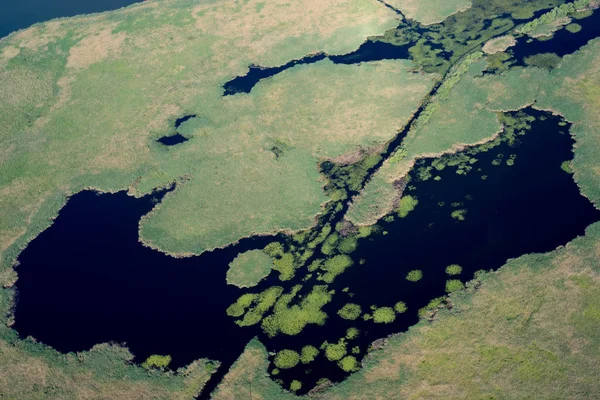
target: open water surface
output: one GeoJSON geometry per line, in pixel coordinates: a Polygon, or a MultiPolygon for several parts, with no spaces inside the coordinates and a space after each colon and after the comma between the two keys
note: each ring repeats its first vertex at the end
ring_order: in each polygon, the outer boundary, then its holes
{"type": "MultiPolygon", "coordinates": [[[[559,118],[528,110],[539,119],[513,147],[503,144],[475,156],[477,160],[469,174],[458,175],[454,166],[434,173],[442,179],[420,181],[415,176],[406,190],[420,202],[406,218],[382,224],[383,232],[362,241],[353,256],[356,263],[330,286],[337,291],[333,301],[324,308],[330,317],[324,327],[309,325],[299,336],[266,338],[258,328],[239,328],[224,311],[243,291],[226,284],[225,276],[228,264],[239,252],[262,247],[274,239],[269,237],[246,239],[234,246],[189,258],[173,258],[143,246],[138,240],[138,220],[151,210],[163,194],[136,199],[123,193],[103,194],[83,192],[72,197],[52,226],[31,242],[20,257],[15,329],[23,336],[30,335],[62,352],[84,350],[98,343],[116,341],[127,345],[140,361],[152,354],[171,354],[176,368],[203,356],[224,362],[219,374],[223,374],[256,334],[270,350],[285,348],[299,349],[306,344],[318,346],[325,340],[336,342],[351,325],[362,330],[360,338],[349,342],[349,347],[357,345],[364,351],[370,342],[394,332],[401,332],[418,321],[417,310],[445,292],[445,266],[456,263],[463,266],[462,281],[471,279],[476,270],[497,268],[509,259],[526,253],[549,251],[583,234],[586,226],[600,219],[600,212],[581,194],[571,175],[561,169],[561,163],[572,158],[573,140],[568,133],[568,127],[559,127],[559,118]],[[337,310],[347,302],[359,303],[367,313],[370,305],[391,306],[398,301],[404,301],[410,310],[388,325],[346,321],[336,316],[337,310]],[[413,269],[423,269],[424,278],[416,283],[405,281],[406,273],[413,269]],[[450,212],[457,208],[468,210],[464,222],[452,218],[450,212]],[[511,167],[505,162],[511,155],[516,156],[511,167]],[[504,157],[500,165],[493,165],[499,154],[504,157]],[[354,297],[340,291],[349,288],[354,297]]],[[[308,369],[292,369],[279,375],[284,379],[301,379],[308,390],[322,376],[339,382],[346,375],[321,355],[308,369]]],[[[258,292],[278,282],[274,272],[252,292],[258,292]]],[[[425,159],[417,167],[426,167],[432,160],[425,159]]]]}
{"type": "Polygon", "coordinates": [[[10,33],[17,30],[26,28],[37,22],[41,22],[56,18],[101,12],[116,9],[140,2],[140,0],[87,0],[83,1],[79,0],[3,0],[0,6],[0,38],[6,36],[10,33]]]}

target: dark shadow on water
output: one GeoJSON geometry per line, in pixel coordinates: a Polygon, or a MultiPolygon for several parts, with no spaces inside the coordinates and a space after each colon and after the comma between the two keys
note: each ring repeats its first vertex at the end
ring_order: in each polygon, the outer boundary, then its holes
{"type": "MultiPolygon", "coordinates": [[[[513,146],[502,144],[478,155],[472,171],[465,175],[458,175],[454,166],[435,172],[430,180],[419,181],[414,170],[407,193],[418,198],[420,204],[405,218],[382,224],[383,232],[361,242],[353,257],[356,264],[329,286],[337,292],[324,310],[329,316],[325,326],[310,325],[299,335],[267,338],[258,327],[240,329],[224,311],[243,293],[249,292],[226,284],[225,276],[228,265],[239,252],[264,247],[273,237],[243,239],[239,244],[191,258],[174,258],[148,248],[138,242],[138,225],[140,218],[151,210],[159,199],[149,196],[137,199],[123,193],[102,194],[86,191],[72,197],[52,226],[32,242],[19,257],[18,301],[15,313],[15,328],[22,337],[30,335],[62,352],[85,350],[98,343],[113,341],[126,343],[139,362],[152,354],[170,354],[173,358],[173,367],[179,367],[204,356],[224,363],[202,397],[206,398],[252,337],[258,336],[271,352],[286,348],[298,350],[306,343],[319,347],[323,341],[336,342],[350,326],[361,329],[361,337],[350,342],[348,347],[359,346],[361,356],[373,340],[404,330],[418,321],[417,310],[445,292],[445,266],[456,264],[463,266],[462,281],[470,280],[476,270],[498,268],[510,258],[533,252],[547,252],[581,235],[590,223],[600,220],[600,212],[581,194],[571,175],[561,169],[562,162],[572,159],[573,140],[568,133],[568,126],[559,127],[559,118],[529,109],[532,115],[548,118],[533,123],[532,129],[513,146]],[[409,308],[391,324],[376,324],[371,321],[345,321],[335,314],[347,302],[359,303],[367,313],[371,305],[390,306],[403,300],[409,308]],[[406,273],[414,269],[424,270],[423,280],[414,284],[405,280],[406,273]],[[465,221],[458,221],[450,216],[454,209],[467,209],[465,221]],[[493,165],[499,154],[504,154],[500,165],[493,165]],[[514,166],[504,162],[516,154],[514,166]],[[354,297],[342,292],[346,286],[354,297]]],[[[321,354],[314,363],[282,372],[278,377],[287,382],[296,378],[303,382],[303,390],[312,388],[320,377],[340,381],[347,375],[321,354]]],[[[298,271],[296,280],[282,284],[274,273],[250,291],[257,293],[275,284],[288,288],[299,283],[306,271],[298,271]]],[[[432,159],[418,161],[417,168],[430,166],[432,159]]],[[[313,276],[304,287],[318,283],[313,276]]]]}

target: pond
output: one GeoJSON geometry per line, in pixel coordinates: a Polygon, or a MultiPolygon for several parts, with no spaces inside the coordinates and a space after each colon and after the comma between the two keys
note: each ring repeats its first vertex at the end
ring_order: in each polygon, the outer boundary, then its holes
{"type": "MultiPolygon", "coordinates": [[[[412,172],[404,193],[418,200],[416,207],[403,218],[387,218],[368,239],[360,239],[353,254],[354,265],[330,284],[327,290],[335,290],[332,301],[322,309],[329,316],[324,326],[308,325],[299,335],[267,337],[258,326],[240,328],[225,311],[243,293],[258,293],[274,285],[283,286],[287,292],[292,286],[301,284],[303,293],[321,282],[302,268],[293,280],[282,283],[273,272],[255,288],[242,290],[226,284],[225,275],[229,264],[240,252],[262,248],[273,240],[286,241],[284,236],[243,239],[239,244],[191,258],[173,258],[143,246],[138,240],[138,220],[153,208],[165,191],[139,199],[124,194],[98,194],[88,191],[72,196],[52,226],[33,240],[19,257],[15,327],[21,336],[30,335],[62,352],[85,350],[98,343],[113,341],[126,344],[140,362],[152,354],[170,354],[173,358],[173,367],[182,366],[198,358],[207,357],[223,363],[203,396],[207,396],[251,338],[257,335],[271,352],[286,348],[298,351],[305,345],[320,347],[323,342],[336,343],[352,327],[359,328],[360,334],[348,342],[348,348],[355,348],[357,359],[365,354],[371,342],[395,332],[401,332],[418,321],[418,310],[446,293],[447,265],[459,264],[463,272],[450,278],[465,281],[473,278],[475,271],[499,268],[510,258],[533,252],[547,252],[583,234],[588,225],[600,219],[600,212],[582,195],[569,172],[573,143],[565,121],[548,113],[528,109],[513,116],[519,120],[529,120],[523,134],[508,140],[506,133],[492,146],[479,147],[439,159],[421,159],[412,172]],[[347,302],[358,303],[367,314],[371,306],[392,306],[400,300],[409,307],[390,324],[378,324],[370,320],[349,321],[339,317],[336,312],[347,302]],[[417,282],[407,281],[406,276],[410,270],[421,270],[424,277],[417,282]]],[[[313,363],[280,372],[278,376],[288,386],[292,379],[301,380],[306,391],[323,378],[339,381],[348,375],[320,353],[313,363]]]]}
{"type": "Polygon", "coordinates": [[[140,2],[140,0],[88,0],[84,1],[76,0],[3,0],[0,15],[0,38],[4,37],[14,31],[26,28],[36,23],[45,21],[56,18],[73,16],[81,14],[85,14],[101,12],[116,9],[140,2]]]}

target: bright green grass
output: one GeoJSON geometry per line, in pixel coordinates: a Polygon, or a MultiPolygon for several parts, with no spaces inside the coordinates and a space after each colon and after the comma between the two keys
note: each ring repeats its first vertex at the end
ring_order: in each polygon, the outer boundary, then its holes
{"type": "Polygon", "coordinates": [[[270,273],[273,266],[273,261],[270,256],[259,250],[251,250],[237,256],[229,265],[226,277],[228,283],[240,287],[253,287],[270,273]]]}

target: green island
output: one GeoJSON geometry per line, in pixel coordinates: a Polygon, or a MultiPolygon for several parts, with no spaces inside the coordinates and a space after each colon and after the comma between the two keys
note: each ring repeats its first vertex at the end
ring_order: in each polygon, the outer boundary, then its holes
{"type": "Polygon", "coordinates": [[[242,288],[255,286],[270,273],[274,265],[270,256],[260,250],[251,250],[237,256],[229,265],[226,277],[228,283],[242,288]]]}
{"type": "MultiPolygon", "coordinates": [[[[0,39],[0,297],[0,398],[39,399],[251,399],[365,399],[389,397],[419,399],[497,398],[596,398],[600,391],[600,221],[589,225],[584,234],[550,251],[512,257],[498,269],[467,274],[459,264],[443,264],[441,292],[414,308],[407,293],[397,292],[392,303],[368,302],[353,293],[363,282],[350,280],[354,271],[374,267],[362,247],[389,235],[383,223],[409,223],[423,214],[424,198],[410,193],[415,182],[447,181],[439,175],[450,166],[461,176],[477,170],[478,153],[501,144],[515,145],[534,120],[525,108],[561,116],[575,142],[572,159],[557,165],[597,210],[600,203],[600,38],[593,39],[563,55],[544,51],[515,60],[515,48],[526,43],[550,43],[562,29],[574,36],[585,32],[584,21],[599,12],[596,0],[534,0],[521,4],[506,0],[456,0],[425,3],[412,0],[240,1],[149,0],[122,9],[43,22],[0,39]],[[172,367],[172,356],[160,350],[138,361],[125,345],[101,343],[86,351],[62,353],[13,329],[18,314],[19,254],[54,222],[71,197],[89,188],[106,194],[124,191],[138,199],[158,189],[170,189],[155,207],[138,222],[139,242],[153,250],[181,259],[216,253],[251,237],[268,238],[269,244],[237,254],[222,275],[236,297],[221,309],[234,328],[254,335],[235,362],[223,368],[220,359],[199,358],[183,367],[172,367]],[[313,55],[327,55],[319,61],[294,65],[257,82],[250,91],[224,96],[224,84],[259,67],[272,68],[313,55]],[[404,49],[407,56],[348,63],[333,60],[373,42],[404,49]],[[340,383],[302,377],[326,364],[348,376],[340,383]],[[366,329],[392,329],[369,345],[362,342],[366,329]],[[412,312],[420,321],[403,332],[392,330],[412,312]],[[158,139],[179,133],[187,140],[174,146],[161,144],[158,139]],[[337,329],[316,343],[309,333],[331,326],[337,329]],[[434,158],[429,167],[420,167],[419,161],[434,158]]],[[[439,206],[453,225],[465,225],[473,218],[466,199],[439,206]]],[[[419,288],[424,272],[404,263],[398,251],[398,279],[419,288]]],[[[492,161],[492,168],[518,167],[522,157],[507,152],[492,161]]]]}

